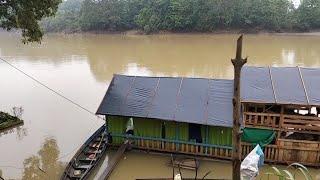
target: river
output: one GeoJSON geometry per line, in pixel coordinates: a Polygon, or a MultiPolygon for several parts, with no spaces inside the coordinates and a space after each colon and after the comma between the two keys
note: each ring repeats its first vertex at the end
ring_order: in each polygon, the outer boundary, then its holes
{"type": "MultiPolygon", "coordinates": [[[[60,35],[54,34],[46,36],[41,44],[22,44],[19,35],[12,33],[0,32],[0,56],[43,83],[93,112],[95,112],[106,91],[114,73],[132,75],[205,77],[214,78],[233,78],[233,67],[230,61],[235,55],[235,43],[237,35],[184,34],[154,35],[147,36],[135,35],[96,35],[92,34],[60,35]]],[[[103,122],[89,113],[70,103],[31,80],[21,73],[4,63],[0,61],[0,110],[10,112],[13,106],[22,106],[24,110],[23,116],[24,126],[0,133],[0,169],[3,177],[15,179],[57,179],[61,173],[66,162],[71,158],[75,151],[103,122]]],[[[295,66],[320,67],[320,36],[314,35],[245,35],[243,56],[248,56],[248,64],[258,66],[295,66]]],[[[149,155],[133,152],[128,154],[111,176],[111,180],[117,180],[149,177],[153,175],[157,177],[171,175],[171,169],[165,165],[170,158],[157,155],[149,155]]],[[[200,175],[212,169],[211,177],[231,177],[231,163],[211,162],[201,162],[200,175]]],[[[319,170],[312,169],[314,176],[320,174],[319,170]]]]}

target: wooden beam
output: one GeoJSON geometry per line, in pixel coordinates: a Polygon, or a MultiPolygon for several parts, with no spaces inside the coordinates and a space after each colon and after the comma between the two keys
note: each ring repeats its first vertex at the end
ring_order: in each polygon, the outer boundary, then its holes
{"type": "Polygon", "coordinates": [[[241,142],[240,121],[241,112],[240,91],[241,70],[243,66],[247,61],[247,58],[243,59],[242,60],[241,54],[242,56],[242,43],[243,35],[242,35],[238,38],[237,43],[236,58],[231,60],[232,63],[234,67],[234,87],[233,108],[233,142],[232,140],[233,147],[232,154],[233,174],[232,179],[235,180],[240,180],[240,176],[241,154],[241,142]]]}

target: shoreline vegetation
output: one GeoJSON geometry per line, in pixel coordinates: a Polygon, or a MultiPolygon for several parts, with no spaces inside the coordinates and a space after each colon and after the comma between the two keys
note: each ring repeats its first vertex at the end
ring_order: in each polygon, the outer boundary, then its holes
{"type": "Polygon", "coordinates": [[[15,126],[21,125],[25,122],[24,121],[17,117],[11,115],[7,113],[3,112],[0,111],[0,131],[6,130],[10,128],[17,127],[15,126]]]}
{"type": "Polygon", "coordinates": [[[246,32],[239,30],[238,31],[232,30],[217,31],[209,32],[181,32],[161,31],[147,34],[138,30],[117,31],[87,31],[67,32],[46,32],[46,35],[67,35],[65,36],[71,35],[69,36],[76,35],[130,35],[134,36],[155,35],[229,35],[236,34],[257,35],[286,35],[290,36],[294,35],[301,36],[320,36],[320,28],[319,30],[315,30],[306,32],[278,32],[268,31],[250,32],[246,32]]]}
{"type": "Polygon", "coordinates": [[[319,31],[320,27],[320,0],[303,0],[299,6],[294,6],[291,0],[267,0],[263,1],[259,0],[188,0],[101,0],[97,1],[89,0],[68,0],[61,3],[55,16],[43,19],[40,24],[45,32],[63,33],[70,34],[76,33],[133,34],[170,34],[174,33],[191,34],[247,33],[251,34],[264,33],[305,33],[319,31]]]}

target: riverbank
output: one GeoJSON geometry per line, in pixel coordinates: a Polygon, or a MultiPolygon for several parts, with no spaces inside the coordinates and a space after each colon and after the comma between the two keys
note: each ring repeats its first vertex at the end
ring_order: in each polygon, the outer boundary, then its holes
{"type": "Polygon", "coordinates": [[[0,111],[0,131],[1,131],[14,127],[18,125],[20,125],[24,123],[23,120],[20,119],[16,117],[10,115],[10,114],[3,112],[0,111]]]}
{"type": "Polygon", "coordinates": [[[93,35],[99,35],[103,34],[110,35],[135,35],[139,36],[139,35],[143,36],[148,35],[205,35],[236,34],[259,35],[291,35],[316,36],[320,36],[320,29],[318,30],[311,31],[305,32],[300,32],[294,31],[282,32],[268,31],[264,30],[258,31],[233,30],[220,30],[209,32],[184,32],[164,31],[160,31],[156,33],[151,33],[147,34],[142,31],[138,30],[118,31],[83,31],[63,32],[46,32],[46,34],[50,34],[71,35],[93,35]]]}

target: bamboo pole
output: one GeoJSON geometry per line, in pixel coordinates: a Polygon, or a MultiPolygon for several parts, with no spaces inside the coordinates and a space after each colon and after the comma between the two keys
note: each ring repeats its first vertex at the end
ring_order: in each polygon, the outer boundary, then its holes
{"type": "Polygon", "coordinates": [[[247,58],[243,59],[242,60],[241,54],[242,56],[242,43],[243,35],[242,35],[238,38],[237,42],[237,46],[236,55],[235,59],[231,60],[234,67],[234,87],[233,108],[233,144],[232,158],[233,170],[233,180],[240,180],[240,175],[241,155],[241,142],[240,121],[241,112],[240,91],[240,82],[241,70],[243,66],[247,61],[247,58]]]}

